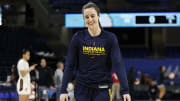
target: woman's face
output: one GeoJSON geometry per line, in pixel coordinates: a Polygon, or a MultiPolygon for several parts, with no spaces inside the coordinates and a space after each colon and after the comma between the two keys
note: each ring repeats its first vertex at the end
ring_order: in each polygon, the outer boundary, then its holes
{"type": "Polygon", "coordinates": [[[85,22],[85,26],[89,28],[94,28],[98,26],[99,26],[99,15],[98,15],[96,10],[93,8],[88,8],[83,10],[83,14],[85,22]]]}
{"type": "Polygon", "coordinates": [[[28,51],[24,54],[23,55],[23,56],[27,61],[30,60],[30,52],[28,51]]]}
{"type": "Polygon", "coordinates": [[[162,69],[163,72],[167,69],[163,66],[162,69]]]}

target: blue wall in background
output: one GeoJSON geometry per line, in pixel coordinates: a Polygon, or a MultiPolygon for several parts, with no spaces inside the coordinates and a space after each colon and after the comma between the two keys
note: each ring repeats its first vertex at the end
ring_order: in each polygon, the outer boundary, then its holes
{"type": "MultiPolygon", "coordinates": [[[[170,66],[173,68],[170,70],[174,71],[174,69],[178,66],[180,66],[180,59],[151,59],[153,60],[149,59],[124,59],[125,64],[127,72],[129,70],[131,66],[134,66],[135,68],[136,73],[137,71],[141,71],[143,73],[149,73],[151,78],[152,77],[153,77],[157,79],[159,74],[159,66],[163,65],[166,66],[166,69],[170,66]]],[[[180,69],[179,70],[180,72],[180,69]]]]}

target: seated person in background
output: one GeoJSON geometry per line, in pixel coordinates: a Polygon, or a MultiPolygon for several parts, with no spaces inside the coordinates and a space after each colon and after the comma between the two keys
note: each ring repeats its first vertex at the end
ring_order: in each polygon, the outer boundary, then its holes
{"type": "Polygon", "coordinates": [[[152,100],[156,100],[158,97],[158,93],[159,93],[156,83],[154,79],[152,79],[151,83],[148,90],[149,99],[152,100]]]}
{"type": "Polygon", "coordinates": [[[138,71],[137,74],[135,81],[135,85],[140,85],[138,84],[144,85],[145,84],[144,75],[141,71],[138,71]]]}
{"type": "Polygon", "coordinates": [[[6,82],[7,84],[16,85],[18,77],[18,73],[15,65],[12,65],[11,70],[11,72],[8,76],[7,74],[7,78],[6,82]]]}
{"type": "Polygon", "coordinates": [[[175,85],[179,80],[175,78],[175,73],[172,72],[168,74],[168,78],[164,81],[166,85],[167,84],[170,85],[175,85]]]}
{"type": "Polygon", "coordinates": [[[151,84],[151,78],[149,77],[149,73],[145,73],[144,76],[144,84],[147,85],[151,84]]]}
{"type": "Polygon", "coordinates": [[[69,82],[68,85],[67,89],[68,93],[69,101],[74,101],[74,86],[72,82],[69,82]]]}

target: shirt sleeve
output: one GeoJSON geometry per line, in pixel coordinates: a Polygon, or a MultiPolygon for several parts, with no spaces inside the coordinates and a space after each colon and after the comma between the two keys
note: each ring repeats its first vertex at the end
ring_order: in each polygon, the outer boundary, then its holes
{"type": "Polygon", "coordinates": [[[115,72],[116,70],[116,73],[120,82],[121,88],[121,94],[128,94],[129,92],[129,88],[128,84],[127,77],[124,64],[123,65],[122,57],[121,55],[119,46],[118,41],[115,35],[113,34],[112,46],[111,51],[111,55],[112,67],[115,72]]]}
{"type": "Polygon", "coordinates": [[[23,71],[26,70],[25,65],[26,64],[22,61],[19,61],[17,66],[19,71],[23,71]]]}
{"type": "Polygon", "coordinates": [[[72,79],[74,67],[75,66],[75,62],[77,59],[77,57],[78,53],[77,55],[78,45],[78,33],[76,33],[73,37],[71,41],[69,49],[68,48],[68,53],[65,64],[65,68],[64,72],[62,85],[61,90],[61,94],[66,93],[67,93],[67,86],[70,80],[72,79]]]}

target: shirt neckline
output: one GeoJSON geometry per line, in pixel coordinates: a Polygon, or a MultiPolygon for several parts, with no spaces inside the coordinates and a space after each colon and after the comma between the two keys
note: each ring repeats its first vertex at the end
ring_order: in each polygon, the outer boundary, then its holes
{"type": "Polygon", "coordinates": [[[90,38],[95,38],[100,37],[103,33],[101,32],[103,32],[102,28],[100,34],[96,36],[91,36],[87,28],[86,31],[86,32],[90,38]]]}

